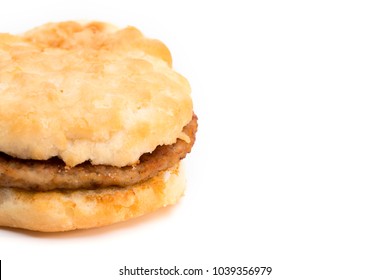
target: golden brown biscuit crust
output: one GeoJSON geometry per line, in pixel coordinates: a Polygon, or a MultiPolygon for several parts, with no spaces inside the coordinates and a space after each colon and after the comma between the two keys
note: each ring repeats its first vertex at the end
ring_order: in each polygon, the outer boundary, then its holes
{"type": "Polygon", "coordinates": [[[89,160],[94,164],[106,164],[120,167],[136,163],[142,154],[153,151],[158,145],[169,145],[175,143],[185,125],[192,119],[192,104],[189,85],[186,79],[172,69],[169,51],[161,42],[145,38],[137,29],[130,27],[120,30],[110,25],[98,22],[82,24],[75,22],[50,23],[29,31],[23,37],[0,33],[0,151],[19,158],[45,160],[55,156],[60,157],[70,167],[89,160]]]}
{"type": "Polygon", "coordinates": [[[98,227],[123,221],[146,214],[162,207],[173,204],[183,195],[185,188],[185,177],[179,164],[170,169],[162,172],[145,182],[124,188],[106,188],[99,190],[60,191],[38,192],[21,190],[13,188],[0,188],[0,226],[13,227],[45,232],[55,232],[98,227]]]}

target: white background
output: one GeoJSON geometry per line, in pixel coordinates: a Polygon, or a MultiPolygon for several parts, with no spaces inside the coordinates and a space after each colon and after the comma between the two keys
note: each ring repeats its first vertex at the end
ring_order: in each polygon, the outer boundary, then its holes
{"type": "Polygon", "coordinates": [[[185,161],[188,183],[186,196],[177,205],[132,221],[100,229],[56,234],[45,234],[0,228],[0,253],[4,279],[150,279],[146,277],[118,276],[122,266],[202,268],[211,270],[215,266],[273,266],[271,276],[255,277],[230,277],[214,276],[190,277],[178,276],[153,279],[390,279],[389,181],[390,159],[390,90],[390,9],[385,1],[119,1],[37,1],[2,1],[0,11],[0,32],[19,33],[46,22],[77,19],[108,21],[119,26],[134,25],[150,37],[161,39],[171,49],[175,68],[191,82],[195,110],[199,117],[199,130],[196,145],[185,161]]]}

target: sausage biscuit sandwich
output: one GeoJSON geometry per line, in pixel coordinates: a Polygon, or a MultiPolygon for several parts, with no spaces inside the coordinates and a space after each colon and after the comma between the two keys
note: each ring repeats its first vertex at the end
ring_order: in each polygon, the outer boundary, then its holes
{"type": "Polygon", "coordinates": [[[184,192],[185,180],[180,163],[193,146],[197,127],[197,118],[194,114],[189,85],[185,78],[173,70],[170,52],[161,41],[146,38],[134,27],[119,29],[109,24],[98,22],[81,23],[77,22],[48,23],[18,36],[0,33],[0,226],[12,227],[47,232],[51,232],[98,227],[130,219],[177,202],[184,192]]]}

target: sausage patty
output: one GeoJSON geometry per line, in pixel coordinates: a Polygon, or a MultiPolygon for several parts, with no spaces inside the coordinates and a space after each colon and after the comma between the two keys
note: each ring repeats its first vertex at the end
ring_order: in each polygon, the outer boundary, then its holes
{"type": "Polygon", "coordinates": [[[71,168],[66,167],[63,161],[58,158],[53,158],[45,161],[17,159],[0,152],[0,187],[15,187],[29,190],[46,191],[57,189],[94,189],[102,187],[115,186],[123,187],[132,185],[146,180],[154,176],[159,172],[173,166],[182,159],[190,152],[195,140],[195,135],[197,128],[197,118],[194,114],[192,120],[184,127],[183,132],[189,136],[191,142],[187,143],[179,138],[175,144],[159,146],[151,153],[143,154],[138,164],[134,166],[118,167],[103,165],[96,165],[86,162],[71,168]]]}

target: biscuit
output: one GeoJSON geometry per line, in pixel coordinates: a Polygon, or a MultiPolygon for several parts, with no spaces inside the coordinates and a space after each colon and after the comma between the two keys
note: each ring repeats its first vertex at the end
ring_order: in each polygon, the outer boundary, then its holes
{"type": "Polygon", "coordinates": [[[158,145],[169,145],[175,143],[178,138],[186,138],[181,133],[182,129],[191,120],[193,111],[189,84],[185,78],[172,69],[170,51],[159,41],[146,38],[134,26],[120,29],[108,24],[97,22],[87,23],[63,22],[43,25],[20,36],[5,34],[0,34],[0,151],[12,156],[22,159],[46,160],[52,157],[60,157],[69,168],[88,160],[95,165],[102,164],[120,167],[135,164],[142,154],[152,152],[158,145]]]}
{"type": "Polygon", "coordinates": [[[99,227],[120,222],[146,214],[168,205],[174,204],[183,195],[185,188],[185,176],[182,168],[179,164],[161,173],[145,182],[123,188],[114,187],[95,190],[62,191],[56,190],[45,192],[28,191],[15,188],[0,188],[0,226],[13,227],[45,232],[56,232],[99,227]]]}
{"type": "Polygon", "coordinates": [[[146,38],[138,29],[131,27],[120,29],[110,24],[99,22],[73,22],[49,23],[29,31],[22,35],[0,34],[0,226],[47,232],[54,232],[99,227],[123,221],[146,214],[177,202],[185,191],[185,180],[181,162],[191,150],[196,138],[197,122],[190,94],[191,90],[188,81],[173,69],[171,55],[167,47],[158,40],[146,38]]]}

